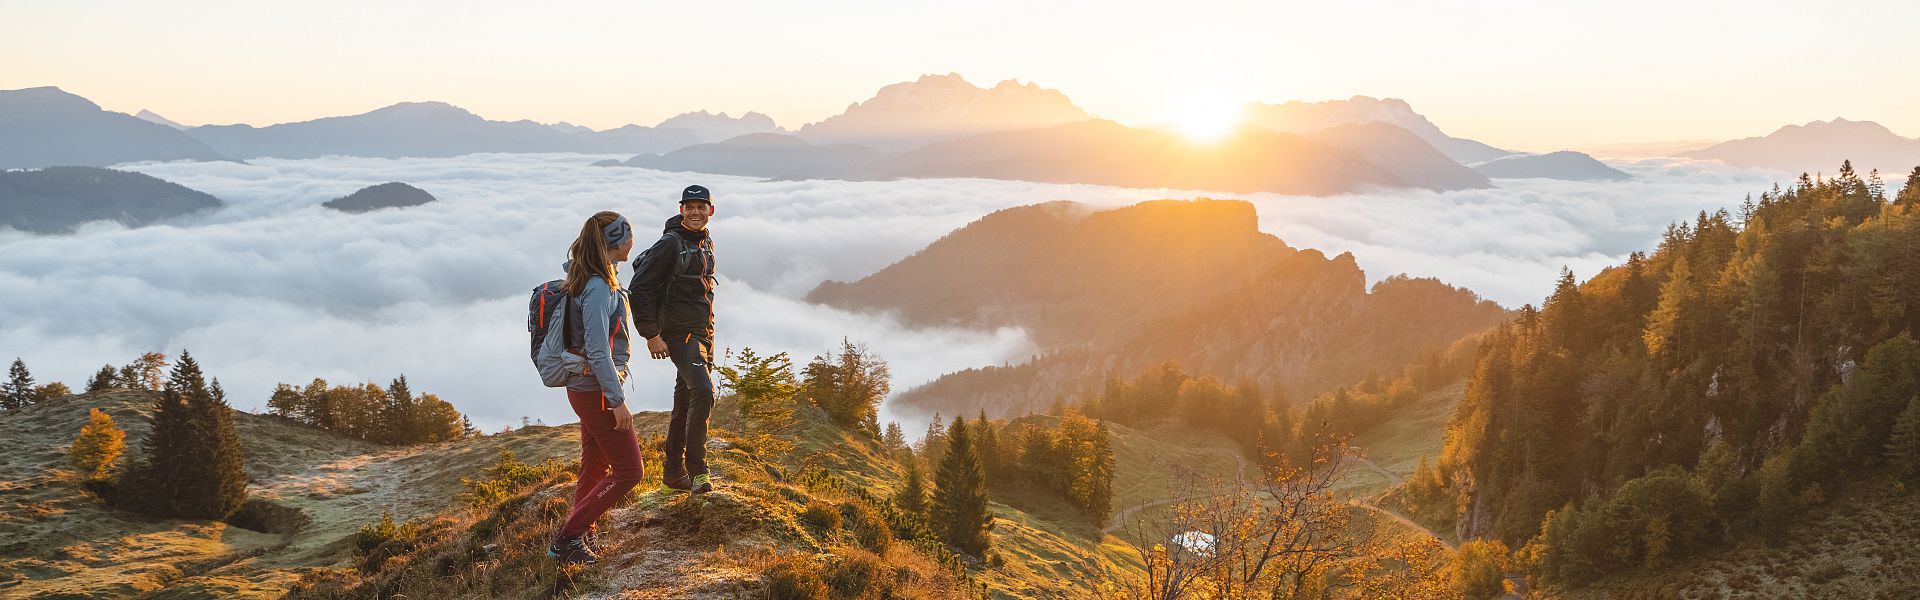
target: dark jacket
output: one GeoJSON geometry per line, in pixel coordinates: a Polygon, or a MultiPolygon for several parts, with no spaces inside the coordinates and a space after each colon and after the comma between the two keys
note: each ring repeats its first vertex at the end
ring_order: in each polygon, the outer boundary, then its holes
{"type": "Polygon", "coordinates": [[[681,226],[681,217],[676,215],[666,221],[663,235],[634,261],[634,275],[629,286],[635,333],[644,339],[660,334],[670,338],[691,335],[711,340],[714,332],[713,298],[715,265],[712,239],[707,230],[693,231],[681,226]],[[674,272],[684,262],[684,268],[674,272]],[[679,260],[683,253],[687,260],[679,260]]]}

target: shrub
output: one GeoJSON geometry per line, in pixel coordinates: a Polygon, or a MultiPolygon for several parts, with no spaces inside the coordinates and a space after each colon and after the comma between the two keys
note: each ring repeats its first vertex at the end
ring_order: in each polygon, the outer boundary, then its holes
{"type": "Polygon", "coordinates": [[[767,586],[767,597],[773,600],[822,600],[831,598],[830,591],[816,566],[808,558],[801,556],[788,556],[782,558],[763,573],[767,586]]]}
{"type": "MultiPolygon", "coordinates": [[[[300,509],[257,498],[249,498],[236,512],[228,517],[226,522],[235,526],[259,532],[277,534],[287,534],[295,532],[310,522],[310,518],[300,509]]],[[[390,524],[390,515],[387,520],[390,524]]]]}
{"type": "Polygon", "coordinates": [[[835,511],[832,506],[818,500],[811,500],[800,516],[802,523],[820,533],[830,532],[840,528],[842,522],[841,513],[835,511]]]}
{"type": "Polygon", "coordinates": [[[501,449],[495,462],[486,469],[480,479],[461,478],[461,483],[469,489],[460,495],[460,499],[469,506],[475,508],[489,508],[522,491],[534,484],[553,476],[564,474],[568,471],[565,465],[553,460],[537,465],[520,462],[510,450],[501,449]]]}
{"type": "Polygon", "coordinates": [[[881,597],[889,594],[890,582],[888,570],[874,553],[849,549],[832,566],[825,580],[834,598],[856,598],[881,597]]]}
{"type": "Polygon", "coordinates": [[[894,540],[891,528],[878,511],[861,502],[850,501],[840,505],[840,517],[846,528],[855,535],[857,542],[863,547],[875,553],[884,553],[892,544],[894,540]]]}
{"type": "Polygon", "coordinates": [[[1508,565],[1508,550],[1504,543],[1497,540],[1469,540],[1459,546],[1452,569],[1455,589],[1469,599],[1480,599],[1496,597],[1504,593],[1505,572],[1508,565]]]}

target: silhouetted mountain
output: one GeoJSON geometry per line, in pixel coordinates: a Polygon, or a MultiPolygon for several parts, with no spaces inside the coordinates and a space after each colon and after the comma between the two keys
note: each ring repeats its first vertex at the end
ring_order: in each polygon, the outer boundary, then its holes
{"type": "Polygon", "coordinates": [[[1560,151],[1544,154],[1526,154],[1509,156],[1474,165],[1472,169],[1487,177],[1498,178],[1545,178],[1582,181],[1591,180],[1626,180],[1632,178],[1628,174],[1608,166],[1588,155],[1572,151],[1560,151]]]}
{"type": "Polygon", "coordinates": [[[1172,359],[1195,372],[1281,385],[1302,395],[1332,389],[1378,373],[1388,373],[1501,321],[1506,312],[1472,293],[1430,280],[1391,278],[1366,291],[1365,278],[1349,254],[1330,258],[1317,251],[1293,249],[1272,235],[1259,232],[1254,208],[1244,201],[1155,201],[1100,213],[1068,201],[998,211],[952,233],[919,252],[859,281],[822,283],[807,299],[851,310],[887,311],[914,325],[1027,328],[1043,355],[1027,364],[958,372],[902,395],[896,402],[922,410],[965,415],[984,407],[991,413],[1015,415],[1045,407],[1058,395],[1082,392],[1112,373],[1129,373],[1172,359]]]}
{"type": "Polygon", "coordinates": [[[930,145],[902,154],[888,154],[853,144],[813,145],[797,137],[774,134],[750,134],[721,143],[697,145],[662,155],[641,155],[628,160],[624,165],[666,170],[790,179],[884,180],[906,177],[967,177],[1058,183],[1078,183],[1149,188],[1205,189],[1236,193],[1266,192],[1323,195],[1355,191],[1368,186],[1452,189],[1488,186],[1486,179],[1438,155],[1415,138],[1373,128],[1330,132],[1321,137],[1361,149],[1396,164],[1395,169],[1382,168],[1361,154],[1305,137],[1246,128],[1216,143],[1199,144],[1172,133],[1126,127],[1110,121],[1091,120],[1046,128],[989,133],[930,145]]]}
{"type": "Polygon", "coordinates": [[[815,144],[854,143],[891,151],[906,150],[930,143],[988,132],[1040,128],[1085,120],[1092,118],[1059,91],[1007,80],[991,88],[979,88],[952,73],[944,76],[928,74],[915,81],[888,85],[867,101],[850,105],[843,113],[802,127],[797,134],[815,144]]]}
{"type": "Polygon", "coordinates": [[[137,118],[152,123],[163,125],[178,130],[184,130],[188,127],[151,111],[143,109],[138,113],[134,115],[137,118]]]}
{"type": "Polygon", "coordinates": [[[1245,128],[1215,143],[1199,144],[1172,133],[1126,127],[1110,121],[1094,120],[1039,129],[992,133],[932,144],[899,157],[889,174],[910,177],[973,177],[1059,183],[1079,183],[1148,188],[1204,189],[1236,193],[1267,192],[1322,195],[1354,191],[1366,186],[1452,188],[1452,182],[1407,181],[1349,151],[1298,136],[1245,128]]]}
{"type": "Polygon", "coordinates": [[[1346,124],[1304,134],[1304,138],[1356,153],[1370,162],[1387,170],[1401,180],[1415,186],[1442,190],[1492,187],[1486,177],[1458,163],[1410,132],[1397,126],[1381,122],[1346,124]]]}
{"type": "Polygon", "coordinates": [[[762,133],[788,133],[765,114],[754,112],[748,112],[736,118],[723,113],[714,114],[704,111],[683,113],[667,119],[655,126],[660,129],[683,129],[693,131],[702,142],[719,142],[743,135],[762,133]]]}
{"type": "Polygon", "coordinates": [[[91,101],[53,87],[0,91],[0,169],[34,168],[61,165],[104,166],[126,162],[152,160],[226,160],[211,148],[179,131],[121,113],[105,111],[91,101]]]}
{"type": "Polygon", "coordinates": [[[574,134],[585,134],[594,133],[593,129],[563,121],[549,124],[547,126],[563,133],[574,134]]]}
{"type": "Polygon", "coordinates": [[[756,133],[735,137],[722,142],[694,145],[661,155],[651,154],[632,157],[623,165],[669,171],[686,171],[783,179],[864,179],[884,168],[886,157],[880,152],[868,147],[850,144],[813,145],[796,136],[774,133],[756,133]]]}
{"type": "Polygon", "coordinates": [[[1802,125],[1787,125],[1763,137],[1753,137],[1725,142],[1681,154],[1690,158],[1718,160],[1732,165],[1775,169],[1796,173],[1818,173],[1848,159],[1862,173],[1875,169],[1890,175],[1904,173],[1914,166],[1920,166],[1920,139],[1902,137],[1873,121],[1853,121],[1837,118],[1831,121],[1815,121],[1802,125]]]}
{"type": "Polygon", "coordinates": [[[1377,122],[1391,124],[1411,132],[1457,162],[1465,164],[1485,161],[1515,153],[1472,140],[1452,137],[1443,132],[1425,117],[1413,111],[1409,104],[1399,99],[1377,99],[1365,96],[1354,96],[1346,100],[1333,100],[1312,103],[1293,101],[1282,104],[1251,103],[1242,109],[1242,116],[1248,124],[1284,133],[1307,133],[1346,124],[1359,124],[1377,122]]]}
{"type": "Polygon", "coordinates": [[[133,228],[166,219],[221,206],[221,202],[213,196],[143,174],[93,167],[74,166],[0,172],[0,226],[38,233],[65,233],[88,221],[111,220],[133,228]]]}
{"type": "Polygon", "coordinates": [[[384,208],[399,208],[421,205],[436,201],[435,197],[423,190],[405,183],[397,182],[390,182],[363,188],[349,195],[324,202],[322,206],[350,213],[361,213],[384,208]]]}
{"type": "Polygon", "coordinates": [[[381,157],[441,157],[482,152],[556,152],[617,153],[663,152],[698,142],[691,131],[663,130],[633,125],[592,133],[565,133],[553,127],[527,120],[508,122],[486,120],[463,109],[440,102],[401,103],[360,115],[327,118],[258,128],[247,125],[202,126],[189,129],[187,133],[234,157],[310,158],[329,155],[381,157]]]}

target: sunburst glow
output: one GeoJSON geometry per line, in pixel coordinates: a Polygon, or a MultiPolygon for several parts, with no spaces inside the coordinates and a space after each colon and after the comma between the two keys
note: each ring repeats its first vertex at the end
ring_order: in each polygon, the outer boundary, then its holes
{"type": "Polygon", "coordinates": [[[1219,94],[1205,94],[1188,97],[1180,104],[1172,119],[1173,124],[1182,134],[1195,141],[1204,142],[1218,141],[1236,128],[1241,120],[1240,106],[1227,96],[1219,94]]]}

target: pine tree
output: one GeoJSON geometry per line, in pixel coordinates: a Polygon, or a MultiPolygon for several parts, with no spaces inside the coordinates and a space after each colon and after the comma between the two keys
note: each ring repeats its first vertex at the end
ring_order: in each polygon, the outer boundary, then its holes
{"type": "Polygon", "coordinates": [[[994,481],[993,477],[1004,472],[1001,465],[997,464],[997,459],[999,455],[997,428],[986,416],[983,408],[976,421],[975,451],[983,466],[983,472],[988,481],[994,481]]]}
{"type": "Polygon", "coordinates": [[[110,415],[94,407],[90,412],[90,418],[73,441],[69,450],[70,459],[77,472],[85,479],[106,479],[110,477],[114,463],[124,451],[124,432],[115,425],[110,415]]]}
{"type": "Polygon", "coordinates": [[[992,516],[987,509],[988,498],[984,471],[976,452],[964,418],[956,418],[948,433],[948,446],[935,477],[935,489],[931,506],[932,522],[946,543],[969,555],[982,556],[991,544],[989,532],[992,526],[992,516]]]}
{"type": "Polygon", "coordinates": [[[32,377],[22,359],[16,358],[10,369],[8,382],[0,385],[0,409],[15,410],[31,405],[36,398],[32,377]]]}
{"type": "Polygon", "coordinates": [[[117,383],[117,371],[110,365],[104,365],[88,382],[85,391],[89,393],[101,391],[115,387],[117,383]]]}
{"type": "Polygon", "coordinates": [[[791,427],[794,422],[794,399],[800,388],[792,371],[792,362],[785,352],[761,357],[750,348],[746,348],[728,365],[718,369],[725,387],[738,399],[738,411],[743,427],[742,434],[751,440],[751,445],[772,453],[781,453],[791,448],[791,443],[776,436],[791,427]]]}
{"type": "Polygon", "coordinates": [[[386,399],[377,428],[379,441],[390,444],[401,445],[420,442],[423,433],[417,423],[416,401],[409,388],[405,376],[401,375],[390,382],[386,390],[386,399]]]}
{"type": "Polygon", "coordinates": [[[1100,421],[1095,439],[1089,463],[1091,469],[1088,499],[1089,510],[1088,514],[1097,523],[1105,523],[1111,515],[1112,493],[1112,484],[1116,474],[1116,458],[1111,443],[1111,433],[1106,422],[1100,421]]]}
{"type": "Polygon", "coordinates": [[[1893,204],[1904,206],[1913,206],[1920,205],[1920,166],[1916,166],[1907,178],[1903,188],[1896,198],[1893,204]]]}
{"type": "Polygon", "coordinates": [[[158,515],[191,518],[225,518],[245,500],[246,475],[231,413],[216,379],[210,387],[192,356],[183,351],[160,397],[154,403],[152,430],[145,441],[143,456],[122,487],[120,496],[133,503],[135,508],[158,515]]]}
{"type": "Polygon", "coordinates": [[[900,510],[906,513],[919,516],[925,516],[928,509],[928,499],[923,471],[918,460],[907,460],[906,465],[907,471],[906,480],[901,490],[897,492],[893,499],[894,505],[900,510]]]}
{"type": "Polygon", "coordinates": [[[472,437],[478,435],[479,431],[471,422],[466,415],[462,415],[459,423],[462,437],[472,437]]]}
{"type": "Polygon", "coordinates": [[[882,448],[891,453],[899,452],[908,448],[908,446],[901,426],[895,421],[889,421],[882,437],[882,448]]]}
{"type": "Polygon", "coordinates": [[[1920,395],[1909,401],[1897,419],[1886,448],[1887,459],[1900,474],[1910,479],[1920,478],[1920,395]]]}

